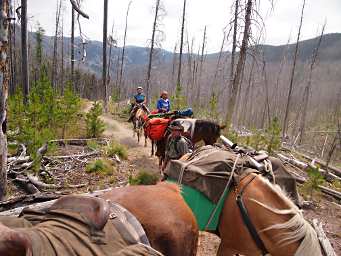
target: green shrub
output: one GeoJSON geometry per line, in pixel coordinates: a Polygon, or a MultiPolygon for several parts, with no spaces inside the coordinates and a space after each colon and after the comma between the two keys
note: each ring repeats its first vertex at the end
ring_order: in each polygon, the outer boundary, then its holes
{"type": "Polygon", "coordinates": [[[279,149],[281,145],[281,130],[279,121],[277,117],[274,117],[269,127],[266,131],[266,137],[267,151],[271,154],[275,151],[279,149]]]}
{"type": "Polygon", "coordinates": [[[108,175],[112,175],[114,170],[114,168],[112,164],[109,160],[105,159],[98,159],[91,161],[86,167],[86,172],[91,173],[96,173],[108,175]]]}
{"type": "Polygon", "coordinates": [[[158,174],[148,172],[144,171],[140,171],[135,177],[131,176],[129,176],[129,184],[132,185],[154,185],[158,182],[160,178],[158,174]]]}
{"type": "Polygon", "coordinates": [[[100,146],[95,140],[88,140],[87,143],[87,147],[92,150],[97,150],[101,147],[100,146]]]}
{"type": "Polygon", "coordinates": [[[64,93],[59,102],[59,125],[62,129],[62,137],[64,140],[66,133],[66,131],[75,124],[76,120],[77,120],[78,114],[80,111],[81,104],[80,99],[73,91],[70,83],[68,83],[68,85],[64,93]]]}
{"type": "Polygon", "coordinates": [[[94,103],[91,109],[90,110],[86,115],[86,121],[87,133],[88,137],[93,138],[99,137],[104,131],[105,130],[105,126],[104,122],[98,117],[102,114],[102,108],[100,104],[101,103],[95,102],[94,103]]]}
{"type": "Polygon", "coordinates": [[[114,141],[111,141],[108,146],[105,147],[105,153],[108,157],[112,157],[115,155],[119,156],[122,159],[127,159],[128,157],[128,149],[123,145],[114,141]]]}
{"type": "Polygon", "coordinates": [[[319,168],[320,167],[314,167],[310,166],[306,169],[309,178],[303,186],[303,191],[308,194],[311,200],[313,199],[314,193],[320,191],[319,186],[323,184],[325,180],[324,179],[323,175],[320,173],[319,168]]]}

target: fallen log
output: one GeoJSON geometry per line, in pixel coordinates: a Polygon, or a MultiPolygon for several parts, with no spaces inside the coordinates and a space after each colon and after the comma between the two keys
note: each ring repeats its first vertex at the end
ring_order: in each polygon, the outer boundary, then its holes
{"type": "MultiPolygon", "coordinates": [[[[277,153],[277,155],[281,160],[292,164],[302,169],[305,169],[309,167],[309,164],[307,164],[299,160],[292,158],[286,156],[280,153],[277,153]]],[[[319,171],[323,174],[328,176],[327,178],[335,179],[336,180],[341,181],[341,178],[334,174],[330,172],[329,173],[324,170],[320,168],[319,171]]],[[[314,165],[313,167],[315,167],[314,165]]]]}
{"type": "MultiPolygon", "coordinates": [[[[39,210],[48,207],[53,204],[56,200],[50,200],[50,201],[35,203],[28,205],[22,206],[9,210],[4,211],[0,211],[0,215],[3,216],[18,216],[25,207],[28,207],[35,210],[39,210]]],[[[84,193],[80,195],[94,196],[98,196],[102,194],[111,190],[111,188],[109,189],[101,190],[88,193],[84,193]]],[[[64,195],[59,195],[62,196],[64,195]]]]}
{"type": "Polygon", "coordinates": [[[96,156],[102,154],[98,151],[94,151],[92,152],[91,152],[83,154],[68,155],[64,156],[51,156],[47,157],[45,156],[42,158],[49,161],[58,160],[62,160],[76,158],[80,159],[83,158],[94,156],[96,156]]]}
{"type": "Polygon", "coordinates": [[[42,189],[55,189],[72,188],[80,188],[85,186],[88,184],[81,183],[83,184],[71,185],[60,186],[53,184],[48,184],[41,181],[39,181],[38,177],[31,175],[27,174],[27,177],[30,182],[35,186],[42,189]]]}
{"type": "MultiPolygon", "coordinates": [[[[324,161],[319,159],[313,158],[303,153],[299,152],[295,151],[297,150],[292,150],[289,148],[285,146],[282,146],[283,149],[287,150],[292,151],[296,154],[312,162],[313,161],[321,166],[321,167],[326,168],[327,168],[327,163],[324,161]]],[[[328,165],[328,170],[330,170],[334,174],[339,177],[341,178],[341,169],[339,169],[331,165],[328,165]]]]}
{"type": "Polygon", "coordinates": [[[313,219],[312,223],[314,228],[316,232],[322,248],[325,254],[325,256],[337,256],[332,246],[323,229],[322,224],[320,221],[319,223],[317,219],[313,219]]]}
{"type": "Polygon", "coordinates": [[[72,145],[77,146],[86,146],[88,142],[93,141],[97,143],[102,145],[106,145],[106,140],[104,139],[58,139],[56,140],[52,140],[48,142],[51,143],[55,143],[59,145],[60,146],[72,145]]]}
{"type": "Polygon", "coordinates": [[[36,193],[38,194],[30,195],[23,195],[9,199],[5,201],[0,202],[0,211],[7,211],[11,209],[20,207],[24,207],[29,204],[40,202],[50,201],[58,198],[66,194],[64,193],[36,193]]]}

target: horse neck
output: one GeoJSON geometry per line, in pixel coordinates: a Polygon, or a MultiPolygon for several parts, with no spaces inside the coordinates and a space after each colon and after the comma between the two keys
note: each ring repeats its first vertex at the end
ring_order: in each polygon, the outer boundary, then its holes
{"type": "Polygon", "coordinates": [[[272,184],[264,178],[258,175],[253,182],[249,184],[249,188],[244,195],[248,210],[259,233],[264,235],[262,237],[270,253],[277,252],[276,255],[292,255],[311,256],[320,255],[320,246],[315,231],[305,219],[299,210],[295,205],[284,193],[278,186],[272,184]],[[278,250],[282,250],[283,254],[278,254],[278,250]]]}

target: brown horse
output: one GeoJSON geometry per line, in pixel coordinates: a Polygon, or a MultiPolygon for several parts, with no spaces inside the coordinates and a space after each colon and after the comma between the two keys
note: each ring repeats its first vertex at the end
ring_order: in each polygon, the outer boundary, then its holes
{"type": "Polygon", "coordinates": [[[221,239],[221,243],[217,254],[226,256],[238,254],[247,255],[264,255],[268,253],[273,256],[286,256],[290,255],[301,256],[322,256],[318,239],[315,231],[312,227],[303,217],[300,211],[281,190],[278,186],[272,184],[266,179],[259,175],[253,174],[249,174],[240,181],[232,190],[225,202],[220,218],[220,222],[218,228],[219,235],[221,239]],[[263,246],[263,250],[261,250],[261,246],[256,243],[245,223],[239,206],[235,200],[241,196],[244,206],[247,210],[247,214],[258,235],[263,246]]]}
{"type": "MultiPolygon", "coordinates": [[[[145,111],[143,107],[139,107],[139,108],[136,112],[132,120],[133,124],[133,136],[137,135],[138,143],[140,142],[140,137],[142,136],[144,129],[143,129],[145,122],[145,117],[148,113],[148,111],[145,111]]],[[[147,144],[147,136],[144,132],[145,141],[144,145],[146,148],[147,144]]]]}
{"type": "MultiPolygon", "coordinates": [[[[194,256],[196,253],[198,234],[198,228],[194,216],[182,198],[178,186],[167,184],[159,184],[154,186],[134,186],[114,189],[99,196],[101,198],[118,203],[123,206],[136,216],[142,225],[146,233],[152,247],[165,255],[175,255],[194,256]]],[[[32,250],[37,253],[33,255],[45,255],[43,248],[48,242],[48,248],[59,248],[57,246],[72,246],[72,242],[68,245],[59,242],[55,245],[41,234],[34,235],[35,240],[30,236],[34,233],[35,227],[40,228],[40,223],[30,228],[14,228],[3,226],[8,223],[0,223],[0,255],[3,256],[25,256],[32,255],[32,250]],[[40,237],[45,242],[43,243],[36,239],[40,237]]],[[[42,228],[48,229],[48,224],[42,222],[42,228]]],[[[63,251],[72,251],[72,248],[67,248],[63,251]]],[[[89,212],[90,216],[94,216],[95,212],[89,212]]],[[[88,255],[99,255],[93,252],[88,255]]],[[[77,201],[73,207],[77,208],[77,201]]],[[[90,245],[95,248],[96,244],[90,245]]],[[[55,255],[59,255],[57,250],[55,255]]]]}

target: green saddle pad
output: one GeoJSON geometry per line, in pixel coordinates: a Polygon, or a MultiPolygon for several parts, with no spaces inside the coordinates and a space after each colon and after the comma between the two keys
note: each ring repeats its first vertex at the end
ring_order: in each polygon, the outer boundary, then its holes
{"type": "MultiPolygon", "coordinates": [[[[187,185],[181,184],[181,194],[187,204],[191,209],[196,218],[198,226],[201,231],[216,231],[219,223],[220,214],[223,208],[225,200],[229,193],[229,191],[227,191],[220,202],[218,202],[218,206],[211,201],[201,192],[187,185]],[[213,212],[216,207],[217,207],[216,211],[211,219],[210,223],[208,223],[213,212]]],[[[168,178],[166,182],[177,183],[175,180],[168,178]]]]}

